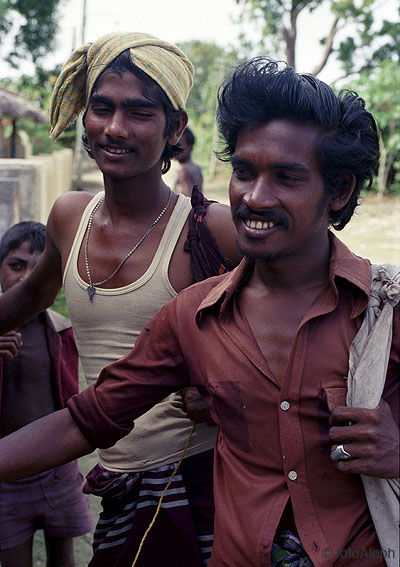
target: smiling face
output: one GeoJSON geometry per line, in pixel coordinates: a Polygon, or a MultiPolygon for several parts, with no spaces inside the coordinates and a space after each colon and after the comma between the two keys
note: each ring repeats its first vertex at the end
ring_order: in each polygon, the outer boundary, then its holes
{"type": "Polygon", "coordinates": [[[329,222],[330,199],[326,194],[315,151],[319,133],[317,129],[311,126],[296,124],[286,120],[274,120],[265,124],[240,131],[231,161],[233,170],[230,185],[230,198],[233,217],[238,233],[238,243],[243,254],[256,260],[268,261],[283,257],[290,257],[310,259],[327,245],[327,229],[329,222]]]}
{"type": "Polygon", "coordinates": [[[18,247],[9,251],[7,255],[4,258],[0,268],[0,285],[3,293],[27,277],[36,265],[43,251],[35,250],[31,251],[31,244],[30,240],[26,240],[18,247]]]}
{"type": "Polygon", "coordinates": [[[132,73],[126,72],[121,75],[116,73],[108,72],[101,77],[90,99],[85,119],[86,132],[93,156],[104,175],[114,179],[124,179],[156,170],[161,171],[161,156],[167,143],[175,144],[175,133],[165,137],[166,119],[165,112],[161,103],[143,95],[142,81],[132,73]]]}

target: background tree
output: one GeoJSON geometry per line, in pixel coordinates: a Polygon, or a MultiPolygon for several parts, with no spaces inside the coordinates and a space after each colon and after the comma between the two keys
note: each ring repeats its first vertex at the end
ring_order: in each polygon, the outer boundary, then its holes
{"type": "MultiPolygon", "coordinates": [[[[5,78],[0,80],[0,84],[8,89],[20,94],[32,102],[36,103],[38,107],[50,113],[50,104],[52,91],[57,77],[61,69],[61,64],[50,70],[45,69],[39,65],[36,65],[34,75],[28,75],[24,74],[16,79],[9,79],[5,78]]],[[[28,119],[19,118],[18,121],[18,129],[26,131],[32,144],[32,151],[34,155],[41,153],[48,153],[56,149],[64,147],[73,147],[75,133],[75,125],[69,128],[65,134],[61,139],[55,142],[49,138],[49,123],[36,123],[28,119]]],[[[4,135],[5,139],[11,135],[11,125],[5,128],[4,135]]]]}
{"type": "Polygon", "coordinates": [[[241,35],[242,43],[247,52],[256,47],[278,59],[284,59],[296,70],[296,41],[301,33],[305,34],[308,30],[298,25],[300,13],[311,13],[323,8],[331,14],[330,29],[326,36],[319,39],[322,47],[321,58],[314,67],[306,70],[316,76],[325,67],[330,57],[342,63],[343,76],[335,82],[342,85],[344,80],[351,78],[351,82],[348,87],[357,91],[367,102],[368,107],[377,118],[379,128],[381,159],[372,191],[376,191],[380,195],[390,192],[398,192],[400,183],[400,83],[399,64],[400,42],[400,17],[395,21],[381,20],[377,17],[382,6],[390,3],[400,13],[400,8],[397,0],[235,0],[243,9],[240,22],[248,26],[253,23],[254,27],[250,42],[246,37],[250,34],[241,35]]]}
{"type": "Polygon", "coordinates": [[[205,173],[214,175],[216,166],[216,160],[214,151],[217,147],[218,137],[216,129],[215,116],[218,87],[224,77],[240,61],[237,51],[232,48],[224,48],[213,42],[206,42],[198,40],[192,40],[178,44],[187,55],[194,65],[195,71],[194,83],[187,102],[187,107],[190,128],[192,128],[196,137],[196,142],[193,153],[193,157],[201,166],[205,173]]]}
{"type": "MultiPolygon", "coordinates": [[[[277,58],[284,58],[292,68],[296,68],[296,40],[299,32],[298,19],[302,12],[313,12],[323,7],[329,8],[331,15],[331,23],[329,33],[320,39],[323,49],[320,61],[314,68],[307,70],[316,76],[324,67],[333,53],[341,63],[345,74],[356,73],[375,67],[392,53],[399,54],[400,42],[400,21],[390,22],[385,20],[380,26],[376,28],[376,17],[385,0],[234,0],[244,9],[239,21],[256,24],[261,34],[257,46],[261,45],[277,58]]],[[[254,43],[241,34],[243,44],[248,50],[254,43]]]]}
{"type": "Polygon", "coordinates": [[[380,160],[376,178],[376,192],[380,196],[386,193],[400,193],[400,73],[398,63],[387,58],[378,68],[371,72],[363,71],[356,83],[352,82],[351,88],[357,91],[366,101],[377,121],[379,130],[380,160]]]}
{"type": "Polygon", "coordinates": [[[50,52],[54,50],[56,34],[59,28],[58,21],[59,14],[58,9],[64,0],[0,0],[0,44],[4,50],[4,44],[10,45],[8,52],[2,56],[12,67],[18,67],[18,59],[31,60],[35,63],[50,52]]]}

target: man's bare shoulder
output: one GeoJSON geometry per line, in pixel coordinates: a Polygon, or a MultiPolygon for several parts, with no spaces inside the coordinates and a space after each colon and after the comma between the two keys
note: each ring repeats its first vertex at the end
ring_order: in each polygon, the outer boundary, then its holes
{"type": "Polygon", "coordinates": [[[228,205],[217,203],[212,203],[208,208],[206,218],[207,224],[211,231],[221,251],[230,262],[232,266],[237,265],[241,259],[237,245],[237,232],[232,219],[231,209],[228,205]]]}
{"type": "Polygon", "coordinates": [[[62,228],[62,226],[72,222],[78,226],[80,220],[83,212],[89,202],[93,199],[93,195],[87,192],[73,191],[60,195],[56,200],[51,211],[49,220],[57,224],[57,228],[62,228]]]}
{"type": "Polygon", "coordinates": [[[51,238],[63,257],[68,254],[80,222],[83,213],[88,203],[93,199],[93,195],[87,192],[71,191],[58,197],[53,206],[48,221],[48,236],[51,238]]]}
{"type": "Polygon", "coordinates": [[[60,215],[69,218],[73,218],[77,215],[81,216],[88,203],[95,197],[91,193],[80,191],[70,191],[59,196],[53,205],[52,214],[60,215]]]}

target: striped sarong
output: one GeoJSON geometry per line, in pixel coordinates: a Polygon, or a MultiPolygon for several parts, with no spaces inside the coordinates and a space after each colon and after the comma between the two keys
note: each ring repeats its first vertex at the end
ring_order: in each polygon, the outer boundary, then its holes
{"type": "Polygon", "coordinates": [[[273,542],[271,552],[271,567],[313,567],[312,563],[302,545],[300,539],[288,530],[287,531],[283,531],[276,535],[273,542]]]}
{"type": "MultiPolygon", "coordinates": [[[[175,476],[164,497],[159,514],[154,525],[147,536],[136,567],[153,567],[161,564],[165,567],[206,567],[211,554],[213,539],[213,523],[212,472],[213,450],[184,459],[178,472],[175,476]]],[[[161,496],[177,464],[173,463],[140,473],[115,473],[107,471],[98,465],[88,474],[84,492],[101,496],[103,509],[94,533],[93,546],[94,555],[88,567],[131,567],[142,538],[155,513],[161,496]]]]}

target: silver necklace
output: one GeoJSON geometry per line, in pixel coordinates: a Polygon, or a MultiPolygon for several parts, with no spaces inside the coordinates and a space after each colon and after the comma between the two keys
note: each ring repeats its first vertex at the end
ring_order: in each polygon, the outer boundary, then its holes
{"type": "Polygon", "coordinates": [[[89,218],[84,252],[85,252],[85,261],[86,271],[89,283],[89,286],[86,288],[90,301],[93,301],[93,298],[96,292],[96,287],[109,281],[120,269],[125,262],[136,250],[139,246],[155,227],[168,209],[172,196],[172,190],[170,189],[167,203],[160,213],[137,243],[122,260],[115,270],[108,277],[101,281],[97,282],[93,282],[89,267],[88,256],[88,242],[94,216],[104,199],[104,196],[99,200],[91,213],[89,218]]]}

